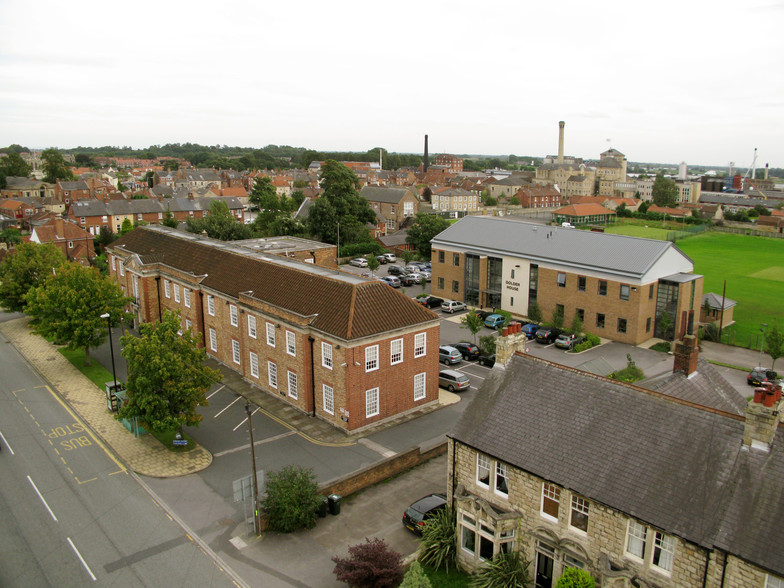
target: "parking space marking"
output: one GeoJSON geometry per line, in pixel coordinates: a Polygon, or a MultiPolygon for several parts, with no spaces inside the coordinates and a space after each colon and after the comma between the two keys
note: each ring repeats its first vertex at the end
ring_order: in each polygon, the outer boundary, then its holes
{"type": "Polygon", "coordinates": [[[225,388],[225,385],[222,385],[222,386],[205,398],[208,400],[213,396],[219,392],[224,388],[225,388]]]}
{"type": "MultiPolygon", "coordinates": [[[[240,427],[245,424],[248,420],[248,417],[246,417],[236,426],[234,427],[233,431],[235,431],[240,427]]],[[[251,413],[251,417],[252,416],[258,412],[259,408],[258,407],[251,413]]]]}
{"type": "Polygon", "coordinates": [[[213,418],[217,418],[219,416],[224,412],[230,407],[242,398],[241,396],[237,396],[237,398],[229,404],[216,414],[213,418]]]}
{"type": "MultiPolygon", "coordinates": [[[[254,441],[254,447],[279,440],[297,434],[297,431],[290,431],[288,432],[279,434],[275,436],[256,441],[254,441]]],[[[245,450],[250,448],[250,444],[248,443],[240,446],[212,454],[215,458],[245,450]]]]}

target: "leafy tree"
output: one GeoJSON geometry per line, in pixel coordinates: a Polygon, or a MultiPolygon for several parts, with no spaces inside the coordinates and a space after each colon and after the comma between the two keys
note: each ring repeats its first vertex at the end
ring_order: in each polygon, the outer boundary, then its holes
{"type": "Polygon", "coordinates": [[[666,178],[660,173],[656,178],[652,190],[652,195],[654,204],[664,207],[672,207],[676,205],[679,193],[677,185],[673,180],[666,178]]]}
{"type": "Polygon", "coordinates": [[[46,337],[52,337],[59,343],[65,343],[69,349],[85,348],[85,364],[90,365],[89,349],[103,343],[108,335],[106,319],[100,316],[109,312],[111,324],[118,324],[125,316],[124,308],[132,299],[124,295],[117,284],[94,268],[88,268],[75,264],[64,264],[25,296],[25,312],[37,321],[36,330],[46,337]]]}
{"type": "Polygon", "coordinates": [[[651,201],[645,201],[641,202],[638,208],[638,213],[642,214],[642,215],[646,214],[651,205],[651,201]]]}
{"type": "Polygon", "coordinates": [[[753,210],[757,212],[758,216],[771,216],[771,211],[767,208],[760,204],[758,204],[754,206],[753,210]]]}
{"type": "Polygon", "coordinates": [[[94,243],[102,249],[114,241],[117,237],[108,226],[103,226],[100,230],[98,235],[94,238],[94,243]]]}
{"type": "Polygon", "coordinates": [[[662,336],[665,340],[669,340],[673,337],[671,331],[674,325],[672,319],[667,312],[664,312],[660,318],[659,323],[659,328],[662,334],[662,336]]]}
{"type": "Polygon", "coordinates": [[[49,244],[20,243],[14,252],[9,254],[0,265],[0,303],[6,310],[18,312],[23,311],[26,303],[24,298],[28,292],[43,283],[45,279],[62,266],[67,263],[66,257],[56,246],[49,244]]]}
{"type": "Polygon", "coordinates": [[[437,215],[419,212],[415,217],[413,222],[408,231],[406,242],[414,246],[422,257],[429,259],[431,256],[431,246],[430,242],[434,237],[448,228],[450,224],[447,220],[437,215]]]}
{"type": "Polygon", "coordinates": [[[365,257],[368,263],[368,268],[373,274],[381,265],[375,255],[370,254],[365,257]]]}
{"type": "Polygon", "coordinates": [[[480,350],[486,355],[491,355],[496,352],[496,338],[490,334],[485,336],[480,336],[479,343],[480,350]]]}
{"type": "Polygon", "coordinates": [[[528,563],[519,552],[499,552],[494,558],[474,573],[470,586],[477,588],[505,588],[511,586],[525,586],[529,583],[528,572],[528,563]]]}
{"type": "Polygon", "coordinates": [[[30,174],[31,168],[18,153],[14,151],[6,152],[6,156],[0,159],[0,171],[7,176],[26,177],[30,174]]]}
{"type": "Polygon", "coordinates": [[[438,511],[426,521],[422,535],[419,560],[426,565],[439,569],[449,570],[452,566],[456,567],[457,556],[456,551],[456,516],[454,510],[449,505],[438,511]]]}
{"type": "Polygon", "coordinates": [[[305,198],[304,192],[298,189],[292,192],[291,197],[297,208],[304,202],[305,198]]]}
{"type": "Polygon", "coordinates": [[[400,588],[432,588],[432,585],[418,561],[413,561],[403,578],[400,588]]]}
{"type": "Polygon", "coordinates": [[[576,312],[573,317],[571,325],[569,329],[571,333],[578,335],[582,332],[583,326],[583,322],[576,312]]]}
{"type": "Polygon", "coordinates": [[[393,588],[399,586],[403,578],[402,555],[390,549],[384,540],[378,538],[370,539],[366,538],[366,543],[348,547],[349,556],[347,558],[333,557],[332,561],[336,564],[334,570],[337,580],[348,584],[353,588],[393,588]]]}
{"type": "Polygon", "coordinates": [[[90,167],[94,167],[95,163],[91,155],[84,153],[77,153],[74,158],[76,163],[81,166],[90,167]]]}
{"type": "Polygon", "coordinates": [[[433,193],[431,187],[427,186],[423,189],[422,194],[422,200],[426,202],[431,202],[433,193]]]}
{"type": "Polygon", "coordinates": [[[401,255],[402,258],[404,262],[404,264],[408,265],[414,258],[414,254],[412,251],[408,250],[404,250],[401,255]]]}
{"type": "Polygon", "coordinates": [[[105,253],[96,256],[90,261],[91,265],[97,269],[104,276],[109,276],[108,267],[108,261],[105,253]]]}
{"type": "Polygon", "coordinates": [[[169,210],[164,213],[164,216],[161,222],[162,225],[170,228],[178,228],[179,222],[169,210]]]}
{"type": "Polygon", "coordinates": [[[318,493],[318,486],[312,469],[300,466],[288,465],[280,470],[269,474],[266,485],[266,494],[261,503],[262,510],[268,519],[269,528],[274,532],[288,533],[303,529],[308,529],[315,526],[317,517],[317,509],[322,499],[318,493]]]}
{"type": "Polygon", "coordinates": [[[42,151],[41,158],[44,163],[44,170],[45,174],[44,179],[45,182],[54,183],[58,180],[73,180],[73,175],[71,169],[66,163],[63,156],[58,150],[52,148],[42,151]]]}
{"type": "Polygon", "coordinates": [[[209,237],[225,241],[252,238],[252,232],[250,227],[237,220],[232,214],[226,203],[222,200],[215,199],[211,203],[207,217],[200,219],[188,218],[186,222],[186,228],[189,232],[198,233],[205,231],[209,237]]]}
{"type": "Polygon", "coordinates": [[[279,206],[279,198],[269,176],[263,176],[256,179],[249,195],[249,202],[255,207],[261,210],[277,210],[279,206]]]}
{"type": "Polygon", "coordinates": [[[461,319],[461,327],[469,330],[472,335],[473,342],[476,343],[476,336],[481,330],[484,325],[482,318],[473,311],[472,311],[465,314],[461,319]]]}
{"type": "Polygon", "coordinates": [[[562,308],[557,306],[553,311],[552,316],[552,324],[555,328],[560,329],[564,326],[564,312],[562,308]]]}
{"type": "Polygon", "coordinates": [[[537,302],[532,302],[529,306],[528,317],[531,321],[538,324],[542,322],[543,316],[541,310],[537,302]]]}
{"type": "Polygon", "coordinates": [[[584,570],[577,568],[566,568],[563,572],[556,585],[556,588],[595,588],[595,580],[589,573],[584,570]]]}
{"type": "Polygon", "coordinates": [[[775,361],[784,355],[784,330],[780,330],[776,323],[769,328],[765,334],[764,351],[772,358],[773,362],[771,369],[775,366],[775,361]]]}
{"type": "Polygon", "coordinates": [[[127,218],[125,218],[121,224],[121,228],[118,235],[122,236],[133,230],[134,226],[131,220],[127,218]]]}
{"type": "Polygon", "coordinates": [[[10,227],[0,232],[0,240],[5,243],[9,245],[15,245],[21,242],[21,231],[13,227],[10,227]]]}
{"type": "Polygon", "coordinates": [[[509,203],[510,205],[517,206],[521,204],[521,203],[517,195],[515,195],[511,197],[509,203]]]}

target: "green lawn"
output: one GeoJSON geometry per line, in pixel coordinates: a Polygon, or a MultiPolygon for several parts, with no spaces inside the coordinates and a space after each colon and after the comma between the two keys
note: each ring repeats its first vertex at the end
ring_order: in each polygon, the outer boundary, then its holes
{"type": "Polygon", "coordinates": [[[656,227],[653,220],[649,226],[632,224],[620,224],[606,227],[605,232],[610,233],[645,238],[661,240],[666,240],[667,236],[670,231],[661,228],[660,221],[656,227]]]}

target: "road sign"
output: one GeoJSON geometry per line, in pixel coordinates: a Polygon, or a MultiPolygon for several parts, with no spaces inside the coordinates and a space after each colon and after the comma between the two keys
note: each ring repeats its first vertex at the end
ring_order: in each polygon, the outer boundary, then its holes
{"type": "Polygon", "coordinates": [[[172,441],[174,446],[187,446],[188,442],[187,440],[183,439],[175,439],[172,441]]]}

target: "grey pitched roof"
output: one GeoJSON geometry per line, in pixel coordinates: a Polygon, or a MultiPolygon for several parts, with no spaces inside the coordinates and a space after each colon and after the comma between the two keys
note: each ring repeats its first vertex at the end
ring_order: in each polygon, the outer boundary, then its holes
{"type": "Polygon", "coordinates": [[[506,366],[494,369],[449,436],[509,464],[703,547],[717,546],[779,574],[784,573],[784,548],[780,539],[784,521],[784,431],[779,427],[770,453],[742,449],[743,418],[731,414],[700,407],[653,392],[561,366],[527,355],[515,355],[506,366]]]}
{"type": "Polygon", "coordinates": [[[475,250],[502,255],[522,256],[537,262],[551,263],[583,269],[593,269],[630,278],[638,278],[651,268],[667,251],[674,250],[690,262],[692,261],[675,246],[669,242],[618,235],[538,225],[505,218],[478,216],[466,216],[431,240],[434,247],[454,247],[470,251],[475,250]]]}
{"type": "Polygon", "coordinates": [[[371,202],[378,202],[394,204],[398,204],[403,198],[409,190],[405,188],[391,188],[375,186],[364,186],[360,192],[360,196],[371,202]]]}
{"type": "Polygon", "coordinates": [[[59,183],[62,190],[89,190],[88,185],[84,181],[78,180],[80,181],[62,181],[59,183]]]}
{"type": "Polygon", "coordinates": [[[507,186],[521,186],[530,183],[530,179],[529,178],[517,175],[513,175],[502,179],[496,182],[496,185],[507,186]]]}
{"type": "Polygon", "coordinates": [[[608,168],[621,168],[621,163],[617,160],[611,157],[602,157],[599,162],[599,167],[608,168]]]}
{"type": "Polygon", "coordinates": [[[758,205],[764,206],[768,208],[772,206],[771,201],[757,198],[750,198],[743,195],[731,194],[723,194],[712,192],[701,192],[700,199],[700,203],[723,204],[749,208],[752,208],[758,205]]]}
{"type": "MultiPolygon", "coordinates": [[[[704,306],[707,301],[711,308],[716,309],[722,309],[722,296],[712,292],[710,292],[703,295],[702,300],[702,306],[704,306]]],[[[731,299],[724,297],[724,310],[728,309],[737,305],[737,302],[731,299]]]]}

